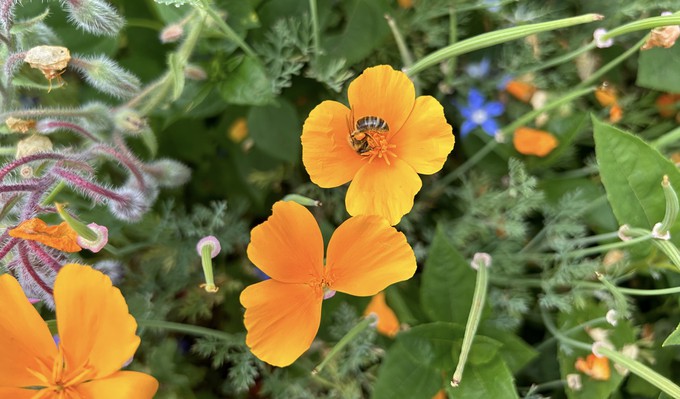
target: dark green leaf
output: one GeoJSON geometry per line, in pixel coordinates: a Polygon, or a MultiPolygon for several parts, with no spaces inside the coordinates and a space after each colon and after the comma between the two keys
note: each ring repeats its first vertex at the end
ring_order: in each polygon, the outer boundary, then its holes
{"type": "Polygon", "coordinates": [[[671,333],[663,343],[662,346],[676,345],[680,345],[680,325],[678,325],[678,326],[673,333],[671,333]]]}
{"type": "Polygon", "coordinates": [[[482,334],[489,337],[502,344],[502,347],[499,353],[501,357],[506,363],[511,372],[515,373],[522,369],[526,365],[535,357],[538,355],[538,352],[516,335],[508,331],[498,330],[491,328],[485,328],[485,326],[481,326],[477,334],[482,334]]]}
{"type": "Polygon", "coordinates": [[[219,84],[219,90],[224,100],[231,104],[250,105],[264,105],[272,102],[274,95],[272,91],[272,84],[263,66],[251,57],[240,57],[233,59],[234,69],[226,72],[226,80],[219,84]]]}
{"type": "Polygon", "coordinates": [[[253,107],[248,114],[248,124],[249,134],[258,148],[275,158],[294,163],[300,160],[301,144],[300,140],[301,128],[300,124],[296,117],[296,111],[293,105],[281,97],[276,105],[269,105],[261,107],[253,107]]]}
{"type": "MultiPolygon", "coordinates": [[[[614,127],[593,119],[596,155],[600,170],[601,178],[607,192],[607,196],[619,224],[627,224],[633,227],[650,229],[664,218],[665,211],[665,199],[661,185],[662,177],[667,174],[671,183],[676,187],[680,187],[680,173],[675,165],[638,137],[614,127]]],[[[671,231],[672,240],[676,245],[680,243],[680,224],[676,222],[671,231]]]]}
{"type": "Polygon", "coordinates": [[[470,310],[475,285],[476,275],[469,262],[464,259],[452,245],[444,232],[439,228],[436,233],[423,271],[421,289],[421,301],[424,312],[434,321],[450,321],[465,324],[470,310]]]}
{"type": "Polygon", "coordinates": [[[637,85],[643,87],[656,90],[675,93],[680,92],[680,75],[675,73],[668,72],[680,69],[680,46],[674,46],[670,48],[653,48],[649,50],[640,51],[639,60],[639,65],[637,77],[637,85]]]}

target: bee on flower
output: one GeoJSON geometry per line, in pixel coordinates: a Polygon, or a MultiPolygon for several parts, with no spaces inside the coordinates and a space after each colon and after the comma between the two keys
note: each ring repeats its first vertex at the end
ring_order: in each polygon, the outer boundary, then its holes
{"type": "Polygon", "coordinates": [[[367,69],[350,84],[348,91],[349,107],[335,101],[324,101],[313,109],[304,124],[302,134],[303,162],[312,182],[324,188],[336,187],[351,181],[345,201],[349,215],[378,215],[386,218],[393,226],[412,208],[415,195],[423,185],[418,174],[430,175],[439,172],[455,144],[451,126],[447,123],[441,104],[431,96],[421,96],[416,99],[414,85],[405,74],[386,65],[381,65],[367,69]]]}

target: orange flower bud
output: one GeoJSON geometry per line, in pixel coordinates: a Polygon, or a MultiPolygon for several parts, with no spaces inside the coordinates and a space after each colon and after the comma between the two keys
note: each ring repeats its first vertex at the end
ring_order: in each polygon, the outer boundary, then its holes
{"type": "Polygon", "coordinates": [[[513,143],[516,150],[520,153],[526,155],[532,155],[540,157],[545,157],[557,147],[559,143],[555,136],[548,132],[540,130],[525,127],[521,127],[515,130],[513,138],[513,143]]]}
{"type": "Polygon", "coordinates": [[[670,118],[677,114],[677,103],[680,99],[680,95],[676,94],[666,93],[662,94],[656,99],[655,104],[660,115],[666,118],[670,118]]]}
{"type": "Polygon", "coordinates": [[[510,80],[505,87],[506,91],[519,100],[526,103],[529,103],[537,89],[534,85],[525,82],[514,80],[510,80]]]}

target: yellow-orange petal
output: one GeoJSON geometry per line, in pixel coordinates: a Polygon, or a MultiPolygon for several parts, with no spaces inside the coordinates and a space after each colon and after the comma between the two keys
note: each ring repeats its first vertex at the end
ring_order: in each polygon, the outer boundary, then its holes
{"type": "Polygon", "coordinates": [[[616,123],[618,122],[622,119],[623,115],[623,111],[621,107],[617,104],[613,104],[615,105],[612,105],[609,112],[610,116],[609,121],[612,123],[616,123]]]}
{"type": "Polygon", "coordinates": [[[416,100],[412,113],[400,130],[391,137],[390,144],[396,145],[393,151],[400,158],[408,163],[417,173],[429,175],[438,172],[443,166],[454,146],[454,137],[451,126],[446,121],[443,108],[437,100],[430,96],[420,96],[416,100]]]}
{"type": "Polygon", "coordinates": [[[313,109],[310,113],[304,124],[301,138],[302,142],[302,158],[303,162],[312,182],[325,188],[335,187],[346,183],[352,179],[365,160],[349,145],[349,135],[354,129],[350,120],[350,110],[341,103],[333,101],[324,101],[313,109]]]}
{"type": "Polygon", "coordinates": [[[596,380],[605,381],[609,379],[611,373],[608,359],[604,357],[598,357],[591,353],[584,359],[579,357],[575,363],[575,369],[587,375],[596,380]]]}
{"type": "Polygon", "coordinates": [[[656,107],[660,115],[663,117],[669,118],[674,116],[678,113],[677,103],[680,98],[680,96],[676,94],[665,93],[660,95],[655,102],[656,107]]]}
{"type": "Polygon", "coordinates": [[[328,246],[326,266],[330,282],[329,287],[334,290],[357,296],[369,296],[377,294],[391,284],[408,279],[414,275],[417,266],[415,256],[403,233],[390,226],[385,219],[377,216],[360,216],[350,218],[338,227],[331,238],[328,246]]]}
{"type": "Polygon", "coordinates": [[[364,315],[369,315],[373,313],[378,317],[376,329],[378,332],[389,337],[394,337],[399,332],[400,326],[397,316],[391,308],[387,305],[384,292],[380,291],[378,294],[374,295],[364,312],[364,315]]]}
{"type": "Polygon", "coordinates": [[[415,102],[415,89],[412,82],[405,73],[398,71],[387,65],[381,65],[368,68],[349,85],[348,92],[349,103],[352,110],[354,123],[362,117],[373,116],[381,118],[388,124],[391,133],[399,131],[411,112],[415,102]]]}
{"type": "Polygon", "coordinates": [[[303,206],[293,202],[278,201],[274,204],[272,216],[251,231],[251,241],[247,249],[248,258],[261,270],[270,277],[275,280],[287,283],[305,283],[315,279],[319,280],[323,269],[324,244],[321,233],[316,221],[310,212],[303,206]]]}
{"type": "Polygon", "coordinates": [[[534,155],[540,157],[545,157],[557,147],[559,143],[555,136],[545,131],[525,127],[521,127],[515,130],[513,138],[513,143],[516,150],[520,153],[526,155],[534,155]]]}
{"type": "Polygon", "coordinates": [[[35,397],[37,391],[33,390],[25,389],[10,387],[0,387],[0,398],[23,399],[31,399],[35,397]]]}
{"type": "Polygon", "coordinates": [[[136,335],[137,323],[129,312],[127,304],[119,289],[113,286],[109,277],[91,267],[74,264],[67,264],[58,273],[55,281],[54,290],[57,324],[62,349],[66,363],[71,368],[92,367],[94,379],[109,376],[120,369],[134,354],[140,342],[140,338],[136,335]]]}
{"type": "Polygon", "coordinates": [[[316,287],[306,284],[287,284],[272,280],[267,280],[247,287],[241,294],[240,302],[246,309],[244,317],[244,323],[247,330],[246,343],[254,355],[263,361],[275,366],[282,367],[290,365],[310,347],[320,325],[321,311],[323,292],[320,286],[316,287]]]}
{"type": "Polygon", "coordinates": [[[439,390],[432,399],[447,399],[448,397],[445,391],[443,390],[439,390]]]}
{"type": "Polygon", "coordinates": [[[57,348],[46,324],[24,294],[17,280],[8,274],[0,275],[0,387],[19,387],[37,385],[38,379],[27,370],[41,370],[41,364],[51,366],[57,354],[57,348]]]}
{"type": "Polygon", "coordinates": [[[130,371],[119,371],[107,377],[89,381],[79,385],[75,389],[83,398],[94,399],[119,399],[123,398],[146,399],[152,399],[158,389],[158,381],[153,377],[145,373],[130,371]]]}
{"type": "Polygon", "coordinates": [[[9,235],[13,237],[36,241],[55,249],[66,252],[77,252],[83,249],[77,243],[77,233],[65,222],[55,226],[50,226],[40,219],[36,218],[32,218],[23,222],[13,229],[9,230],[9,235]]]}
{"type": "Polygon", "coordinates": [[[605,83],[601,85],[595,90],[594,94],[597,100],[601,106],[605,107],[613,105],[618,103],[618,99],[616,89],[608,84],[605,83]]]}
{"type": "Polygon", "coordinates": [[[516,80],[512,80],[507,83],[505,88],[507,92],[517,99],[525,103],[529,103],[537,89],[535,86],[529,83],[516,80]]]}
{"type": "Polygon", "coordinates": [[[382,159],[376,158],[370,163],[361,168],[350,185],[346,195],[346,209],[351,216],[366,215],[377,215],[386,218],[392,226],[397,224],[405,214],[409,212],[413,206],[415,194],[420,190],[422,183],[416,171],[406,162],[398,158],[391,157],[391,164],[387,165],[382,159]]]}

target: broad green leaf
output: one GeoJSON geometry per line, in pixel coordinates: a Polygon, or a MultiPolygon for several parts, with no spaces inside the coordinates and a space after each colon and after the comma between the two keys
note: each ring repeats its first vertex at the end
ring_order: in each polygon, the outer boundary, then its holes
{"type": "MultiPolygon", "coordinates": [[[[596,155],[603,184],[606,190],[609,202],[619,223],[641,228],[650,229],[664,218],[665,211],[665,199],[661,185],[662,177],[667,174],[672,185],[680,188],[680,173],[675,165],[638,137],[593,118],[596,155]]],[[[671,229],[672,240],[676,245],[680,243],[680,223],[676,222],[671,229]]]]}
{"type": "Polygon", "coordinates": [[[493,359],[483,365],[476,367],[470,365],[466,365],[462,380],[460,384],[457,388],[447,388],[450,397],[469,399],[515,399],[519,397],[514,384],[513,377],[506,363],[497,354],[493,359]]]}
{"type": "Polygon", "coordinates": [[[251,108],[248,114],[248,128],[250,137],[253,139],[255,146],[265,152],[272,157],[293,163],[299,161],[301,149],[301,144],[300,140],[301,128],[300,123],[296,116],[296,111],[293,105],[281,97],[276,105],[270,105],[251,108]]]}
{"type": "MultiPolygon", "coordinates": [[[[476,335],[473,341],[472,347],[468,359],[468,365],[472,365],[479,366],[487,364],[497,357],[500,349],[503,345],[503,343],[488,337],[480,335],[476,335]]],[[[459,357],[460,347],[456,352],[456,348],[453,348],[456,353],[455,359],[459,357]]],[[[461,345],[462,347],[462,340],[461,345]]]]}
{"type": "Polygon", "coordinates": [[[482,325],[477,333],[492,338],[503,345],[499,353],[512,373],[516,373],[529,363],[533,359],[538,355],[537,351],[516,335],[508,331],[499,330],[482,325]]]}
{"type": "Polygon", "coordinates": [[[222,96],[225,101],[232,104],[247,105],[264,105],[273,101],[274,95],[272,91],[272,84],[263,66],[257,61],[250,57],[240,56],[232,59],[228,66],[226,66],[225,80],[219,84],[219,89],[222,96]]]}
{"type": "Polygon", "coordinates": [[[476,273],[471,267],[469,261],[465,260],[452,245],[441,228],[438,228],[423,270],[420,295],[423,310],[432,321],[450,321],[465,324],[470,310],[475,285],[476,273]]]}
{"type": "Polygon", "coordinates": [[[667,92],[671,92],[675,93],[680,92],[680,74],[668,72],[680,69],[680,46],[674,46],[670,48],[654,48],[640,52],[638,63],[637,85],[646,88],[667,92]]]}
{"type": "Polygon", "coordinates": [[[662,346],[676,345],[680,345],[680,323],[677,328],[671,333],[663,343],[662,346]]]}

